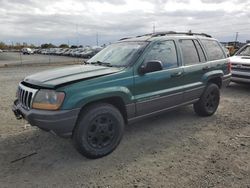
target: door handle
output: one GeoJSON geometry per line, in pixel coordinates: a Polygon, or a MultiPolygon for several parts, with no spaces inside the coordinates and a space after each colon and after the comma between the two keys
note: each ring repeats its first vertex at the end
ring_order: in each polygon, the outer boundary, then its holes
{"type": "Polygon", "coordinates": [[[184,73],[182,72],[179,72],[172,74],[171,77],[179,77],[184,73]]]}
{"type": "Polygon", "coordinates": [[[210,67],[206,66],[201,69],[205,71],[208,70],[210,69],[208,68],[210,67]]]}

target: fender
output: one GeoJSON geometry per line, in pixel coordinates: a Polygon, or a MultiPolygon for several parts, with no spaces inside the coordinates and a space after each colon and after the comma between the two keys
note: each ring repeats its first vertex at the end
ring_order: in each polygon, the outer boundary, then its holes
{"type": "Polygon", "coordinates": [[[217,77],[222,78],[224,74],[222,70],[212,70],[214,71],[210,71],[206,73],[202,76],[202,82],[205,84],[210,80],[214,78],[219,78],[217,77]]]}
{"type": "Polygon", "coordinates": [[[78,108],[82,108],[84,106],[89,103],[107,98],[115,97],[119,97],[123,100],[124,104],[128,104],[133,102],[133,96],[129,89],[125,87],[114,86],[114,87],[103,88],[99,88],[94,90],[89,90],[71,95],[64,103],[62,109],[78,108]]]}

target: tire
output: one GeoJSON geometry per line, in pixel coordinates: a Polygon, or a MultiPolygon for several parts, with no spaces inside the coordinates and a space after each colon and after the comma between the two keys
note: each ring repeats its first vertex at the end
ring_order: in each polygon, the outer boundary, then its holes
{"type": "Polygon", "coordinates": [[[99,103],[90,106],[81,113],[78,121],[77,122],[76,127],[73,134],[73,141],[76,148],[81,154],[88,158],[93,159],[100,158],[109,154],[114,151],[119,144],[122,138],[124,129],[124,120],[119,110],[112,105],[104,103],[99,103]]]}
{"type": "Polygon", "coordinates": [[[204,92],[199,100],[199,101],[194,104],[194,111],[200,116],[209,116],[213,115],[216,111],[218,107],[220,100],[220,92],[219,88],[216,84],[212,83],[209,83],[209,84],[206,88],[204,92]]]}

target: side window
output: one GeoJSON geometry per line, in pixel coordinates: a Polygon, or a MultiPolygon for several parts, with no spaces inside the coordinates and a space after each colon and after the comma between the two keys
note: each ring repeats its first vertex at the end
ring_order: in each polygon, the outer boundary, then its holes
{"type": "Polygon", "coordinates": [[[189,65],[196,64],[200,62],[198,54],[195,46],[193,40],[185,39],[181,40],[179,40],[181,51],[182,49],[182,55],[183,61],[185,65],[189,65]]]}
{"type": "Polygon", "coordinates": [[[144,60],[144,64],[145,63],[151,60],[157,60],[162,62],[163,66],[164,69],[169,68],[173,68],[178,66],[177,55],[176,49],[174,41],[163,41],[155,44],[147,54],[144,60]]]}
{"type": "Polygon", "coordinates": [[[213,40],[207,40],[203,39],[201,40],[207,52],[208,58],[208,59],[212,61],[213,60],[215,60],[224,59],[225,57],[224,53],[218,42],[213,40]]]}
{"type": "Polygon", "coordinates": [[[194,40],[194,42],[196,46],[199,56],[200,60],[200,62],[206,62],[206,60],[203,49],[202,50],[201,46],[197,40],[194,40]]]}
{"type": "Polygon", "coordinates": [[[245,46],[244,48],[237,52],[237,55],[242,55],[245,56],[243,55],[248,56],[250,55],[250,46],[245,46]]]}

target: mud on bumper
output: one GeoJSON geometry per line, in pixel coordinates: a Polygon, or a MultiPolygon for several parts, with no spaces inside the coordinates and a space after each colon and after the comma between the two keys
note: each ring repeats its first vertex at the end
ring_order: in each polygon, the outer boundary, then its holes
{"type": "Polygon", "coordinates": [[[50,131],[60,136],[69,136],[71,135],[77,120],[78,114],[80,110],[81,109],[63,110],[56,111],[40,110],[32,109],[28,110],[22,107],[22,105],[16,100],[13,105],[12,107],[12,111],[13,111],[17,119],[22,119],[22,118],[28,121],[32,126],[36,126],[43,130],[48,131],[50,131]]]}

